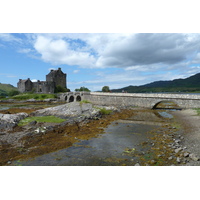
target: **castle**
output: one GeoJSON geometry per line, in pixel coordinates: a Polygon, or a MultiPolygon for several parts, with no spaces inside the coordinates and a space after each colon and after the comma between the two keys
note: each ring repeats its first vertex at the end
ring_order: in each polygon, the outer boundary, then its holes
{"type": "Polygon", "coordinates": [[[19,81],[17,84],[18,90],[23,93],[23,92],[27,92],[44,93],[54,93],[55,90],[57,86],[60,86],[64,88],[67,88],[66,81],[66,77],[67,75],[61,71],[61,68],[58,68],[58,70],[51,70],[49,74],[46,75],[46,81],[42,81],[38,80],[37,82],[32,82],[29,78],[25,80],[19,79],[19,81]]]}

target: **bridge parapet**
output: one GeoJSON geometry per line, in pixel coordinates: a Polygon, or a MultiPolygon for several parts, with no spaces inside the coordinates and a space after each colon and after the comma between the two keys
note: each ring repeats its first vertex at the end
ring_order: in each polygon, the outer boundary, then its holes
{"type": "Polygon", "coordinates": [[[60,96],[61,101],[71,102],[76,101],[87,100],[95,104],[104,105],[128,106],[137,106],[141,107],[152,108],[160,102],[166,101],[173,102],[182,108],[200,108],[200,95],[178,94],[169,94],[151,93],[153,94],[147,93],[112,93],[92,92],[70,92],[66,93],[62,93],[60,96]]]}
{"type": "Polygon", "coordinates": [[[94,92],[90,92],[90,95],[84,96],[84,100],[85,98],[93,103],[103,105],[112,105],[133,106],[137,106],[141,107],[152,108],[157,104],[164,101],[169,101],[173,102],[182,108],[200,108],[200,95],[179,94],[168,94],[162,93],[164,94],[156,93],[151,93],[153,94],[147,93],[110,93],[94,92]]]}
{"type": "Polygon", "coordinates": [[[158,93],[111,93],[95,92],[90,92],[91,95],[109,96],[118,96],[129,97],[133,97],[150,98],[162,98],[179,99],[199,99],[200,101],[200,95],[184,94],[174,94],[158,93]]]}

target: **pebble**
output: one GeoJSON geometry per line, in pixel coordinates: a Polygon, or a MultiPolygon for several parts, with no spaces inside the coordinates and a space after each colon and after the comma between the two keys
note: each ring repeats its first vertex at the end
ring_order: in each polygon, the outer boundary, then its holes
{"type": "Polygon", "coordinates": [[[181,161],[179,157],[177,157],[177,162],[180,163],[181,161]]]}
{"type": "Polygon", "coordinates": [[[151,164],[155,164],[155,160],[151,160],[150,162],[151,164]]]}
{"type": "Polygon", "coordinates": [[[140,164],[138,163],[136,163],[135,166],[140,166],[140,164]]]}
{"type": "Polygon", "coordinates": [[[168,159],[168,160],[172,160],[173,158],[171,155],[168,159]]]}
{"type": "Polygon", "coordinates": [[[192,152],[189,156],[192,160],[197,161],[200,159],[193,153],[192,152]]]}
{"type": "Polygon", "coordinates": [[[188,151],[187,153],[186,151],[184,154],[184,157],[188,157],[189,155],[188,151]]]}
{"type": "Polygon", "coordinates": [[[182,150],[181,146],[180,148],[175,149],[175,153],[177,153],[182,150]]]}
{"type": "Polygon", "coordinates": [[[8,160],[7,164],[11,164],[13,162],[9,161],[8,160]]]}

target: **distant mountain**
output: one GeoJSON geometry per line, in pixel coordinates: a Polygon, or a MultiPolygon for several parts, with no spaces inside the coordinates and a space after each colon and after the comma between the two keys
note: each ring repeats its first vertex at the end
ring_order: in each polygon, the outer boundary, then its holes
{"type": "Polygon", "coordinates": [[[7,96],[9,91],[13,90],[17,90],[17,88],[10,84],[4,84],[0,83],[0,96],[7,96]]]}
{"type": "Polygon", "coordinates": [[[149,92],[200,92],[200,73],[197,74],[184,79],[177,79],[170,81],[157,81],[147,84],[140,86],[130,86],[132,85],[119,89],[113,89],[112,92],[120,92],[125,91],[130,93],[149,92]]]}

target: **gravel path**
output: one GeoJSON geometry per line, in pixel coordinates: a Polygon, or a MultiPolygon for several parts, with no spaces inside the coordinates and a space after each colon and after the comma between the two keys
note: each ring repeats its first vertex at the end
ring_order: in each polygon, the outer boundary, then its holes
{"type": "MultiPolygon", "coordinates": [[[[176,112],[177,119],[181,124],[183,128],[183,134],[184,140],[182,141],[182,145],[186,147],[187,147],[187,151],[194,154],[198,157],[200,158],[200,116],[198,116],[196,111],[191,109],[186,109],[188,110],[183,110],[179,112],[176,112]]],[[[186,165],[189,166],[200,166],[200,161],[195,161],[191,159],[186,165]]]]}

